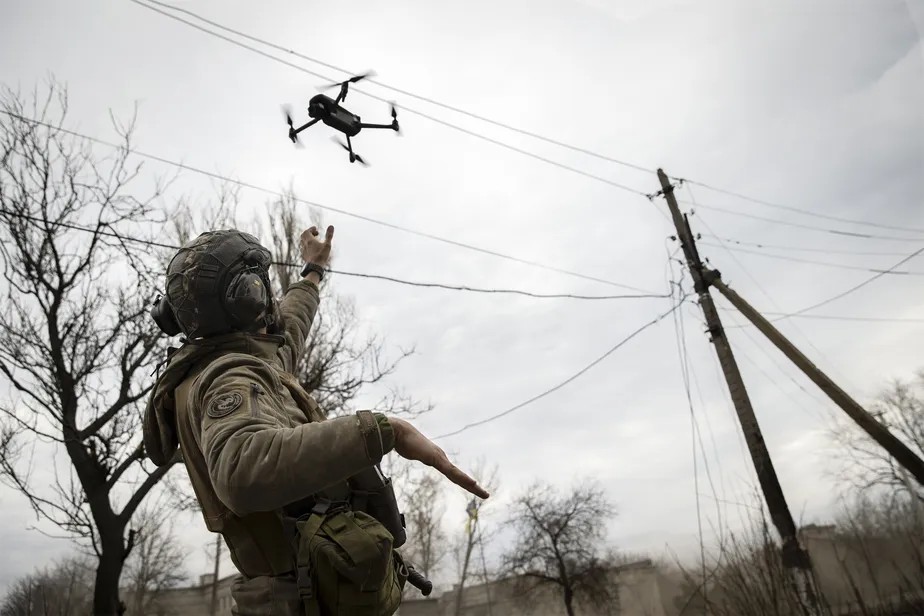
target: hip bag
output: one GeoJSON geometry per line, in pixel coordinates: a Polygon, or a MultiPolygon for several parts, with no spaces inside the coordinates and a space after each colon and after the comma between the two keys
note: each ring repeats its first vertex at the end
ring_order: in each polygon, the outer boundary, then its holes
{"type": "Polygon", "coordinates": [[[304,603],[306,616],[392,616],[400,606],[402,592],[408,577],[408,570],[395,548],[393,535],[377,519],[362,511],[353,510],[347,502],[319,500],[309,513],[296,519],[294,524],[297,530],[297,575],[299,593],[304,603]]]}

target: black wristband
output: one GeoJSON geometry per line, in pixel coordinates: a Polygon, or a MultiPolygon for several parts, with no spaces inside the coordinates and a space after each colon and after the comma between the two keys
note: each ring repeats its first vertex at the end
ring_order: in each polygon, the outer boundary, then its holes
{"type": "Polygon", "coordinates": [[[313,263],[307,263],[301,271],[301,275],[304,279],[310,272],[315,272],[319,275],[319,279],[323,280],[324,275],[325,271],[323,267],[317,264],[313,263]]]}

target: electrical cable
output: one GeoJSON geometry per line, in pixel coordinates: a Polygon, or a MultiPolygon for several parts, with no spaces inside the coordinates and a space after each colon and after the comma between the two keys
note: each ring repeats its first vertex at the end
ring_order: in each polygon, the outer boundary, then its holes
{"type": "MultiPolygon", "coordinates": [[[[678,199],[679,203],[696,206],[696,208],[716,211],[728,214],[757,220],[768,223],[837,235],[863,239],[888,240],[888,241],[920,243],[924,238],[904,237],[854,232],[840,230],[776,219],[715,206],[706,205],[678,199]]],[[[686,182],[688,187],[690,182],[686,182]]]]}
{"type": "MultiPolygon", "coordinates": [[[[632,169],[650,173],[655,171],[637,164],[621,160],[584,148],[550,138],[540,134],[516,127],[416,93],[367,77],[365,81],[392,91],[495,126],[554,145],[632,169]]],[[[185,14],[224,31],[327,68],[348,74],[354,74],[348,70],[238,30],[231,28],[202,16],[188,9],[155,0],[145,0],[150,3],[185,14]]],[[[381,101],[384,100],[358,89],[353,90],[381,101]]]]}
{"type": "MultiPolygon", "coordinates": [[[[647,294],[652,292],[642,289],[605,279],[576,272],[513,256],[398,225],[324,204],[294,197],[295,201],[309,206],[339,214],[457,247],[573,277],[647,294]]],[[[0,110],[2,114],[24,121],[29,122],[114,149],[123,149],[132,154],[181,169],[280,198],[286,196],[281,192],[236,179],[144,152],[135,148],[127,149],[123,146],[58,126],[9,112],[5,110],[0,110]]]]}
{"type": "Polygon", "coordinates": [[[919,276],[924,276],[924,271],[898,271],[893,269],[888,271],[873,268],[828,262],[781,255],[769,254],[757,251],[741,248],[727,247],[719,244],[715,244],[708,242],[701,242],[700,245],[726,249],[732,251],[754,255],[768,258],[793,262],[809,264],[847,270],[898,275],[919,276]]]}
{"type": "MultiPolygon", "coordinates": [[[[693,465],[694,490],[702,575],[701,591],[706,602],[708,604],[706,581],[707,577],[707,569],[700,497],[698,460],[697,451],[697,437],[699,433],[699,428],[694,409],[690,387],[689,366],[689,360],[686,351],[683,327],[678,320],[678,311],[682,316],[682,309],[672,313],[680,369],[690,415],[693,465]]],[[[718,497],[708,467],[708,462],[700,437],[699,442],[710,483],[714,494],[718,497]]],[[[717,500],[716,506],[719,525],[722,526],[722,517],[717,500]]],[[[682,290],[681,286],[683,281],[682,277],[677,284],[678,295],[682,290]]],[[[673,297],[674,285],[671,284],[670,289],[673,297]]],[[[678,309],[682,302],[678,301],[675,305],[678,309]]],[[[670,254],[668,254],[668,264],[671,264],[670,254]]]]}
{"type": "MultiPolygon", "coordinates": [[[[647,193],[614,181],[545,157],[440,119],[420,111],[401,105],[401,110],[414,114],[447,127],[543,162],[601,182],[609,185],[647,198],[647,193]]],[[[311,75],[330,81],[336,80],[262,51],[239,41],[235,40],[157,8],[139,0],[129,0],[129,1],[183,23],[201,31],[268,58],[311,75]]],[[[355,88],[354,90],[377,100],[391,104],[393,102],[355,88]]]]}
{"type": "MultiPolygon", "coordinates": [[[[560,147],[639,171],[652,172],[653,170],[640,165],[611,157],[592,150],[547,137],[538,133],[522,129],[416,93],[367,77],[367,82],[392,91],[504,129],[560,147]]],[[[224,25],[185,8],[176,6],[157,0],[146,0],[147,3],[159,6],[171,11],[182,13],[224,31],[318,65],[347,74],[353,74],[349,70],[285,47],[264,39],[224,25]]],[[[817,213],[806,209],[778,204],[739,193],[694,180],[675,178],[718,192],[733,196],[757,204],[793,212],[821,219],[885,229],[924,233],[924,229],[913,229],[817,213]]],[[[390,102],[355,87],[354,90],[381,102],[390,102]]],[[[330,81],[337,81],[332,78],[315,73],[308,73],[330,81]]],[[[408,108],[407,111],[438,121],[408,108]]],[[[179,21],[196,28],[196,26],[184,20],[179,21]]],[[[178,19],[174,16],[158,11],[166,16],[178,19]]],[[[446,123],[447,127],[460,128],[446,123]]],[[[132,1],[143,4],[137,0],[132,1]]]]}
{"type": "MultiPolygon", "coordinates": [[[[798,314],[800,315],[789,315],[796,318],[823,320],[851,321],[864,322],[908,323],[924,323],[924,318],[884,317],[867,317],[828,315],[798,314]]],[[[765,316],[787,316],[787,313],[779,312],[761,312],[765,316]]],[[[746,328],[754,325],[748,321],[744,324],[737,326],[731,326],[734,328],[746,328]]],[[[719,308],[724,312],[731,312],[730,310],[723,307],[719,308]]]]}
{"type": "Polygon", "coordinates": [[[701,234],[705,237],[710,237],[718,240],[723,243],[754,247],[762,249],[790,250],[800,252],[818,252],[828,254],[836,254],[862,256],[903,256],[907,253],[892,251],[866,251],[842,250],[814,247],[804,247],[785,245],[768,244],[756,242],[748,242],[731,238],[717,236],[709,234],[701,234]]]}
{"type": "MultiPolygon", "coordinates": [[[[766,290],[756,277],[752,275],[733,251],[723,244],[722,246],[745,274],[753,283],[760,293],[764,295],[773,307],[779,311],[783,310],[766,290]]],[[[794,322],[791,327],[806,341],[809,346],[819,354],[819,356],[827,360],[830,365],[835,366],[834,362],[830,361],[826,356],[794,322]]],[[[718,236],[705,219],[699,215],[699,220],[707,230],[715,236],[718,236]]],[[[695,197],[688,183],[686,187],[692,203],[694,207],[698,207],[695,197]]]]}
{"type": "Polygon", "coordinates": [[[910,260],[916,257],[924,252],[924,245],[918,250],[902,259],[890,268],[874,275],[871,277],[844,291],[824,300],[791,313],[788,313],[771,320],[774,322],[794,317],[831,303],[855,292],[894,270],[910,260]]]}
{"type": "Polygon", "coordinates": [[[506,410],[478,421],[467,424],[456,430],[436,436],[433,440],[454,436],[475,427],[481,426],[506,416],[563,388],[590,370],[622,347],[645,330],[655,325],[663,319],[673,313],[683,303],[681,302],[672,307],[669,311],[663,313],[640,327],[621,340],[603,354],[571,376],[554,386],[506,410]]]}
{"type": "Polygon", "coordinates": [[[924,234],[924,229],[912,228],[904,226],[895,226],[824,214],[801,208],[779,204],[752,197],[746,195],[693,180],[683,179],[683,181],[692,184],[717,192],[732,196],[757,204],[769,207],[793,212],[804,215],[826,220],[871,227],[924,234]]]}
{"type": "MultiPolygon", "coordinates": [[[[306,55],[213,21],[187,9],[154,0],[129,0],[134,3],[201,31],[263,56],[319,78],[336,82],[334,78],[312,71],[300,65],[294,64],[184,19],[151,5],[161,6],[171,11],[183,13],[219,29],[322,66],[348,74],[348,70],[306,55]]],[[[470,112],[369,78],[369,82],[379,86],[493,125],[561,147],[634,169],[642,171],[650,171],[650,169],[560,141],[470,112]]],[[[533,153],[437,118],[420,111],[402,106],[403,110],[469,135],[572,172],[642,196],[651,197],[647,193],[608,179],[533,153]]],[[[787,210],[806,215],[829,220],[889,229],[902,230],[924,233],[924,230],[904,228],[820,214],[799,208],[771,203],[693,180],[681,179],[687,182],[763,205],[787,210]]],[[[908,241],[908,238],[892,238],[825,229],[826,232],[859,237],[908,241]]],[[[392,103],[385,98],[354,88],[358,92],[379,101],[392,103]]],[[[754,218],[780,224],[800,225],[749,215],[754,218]]],[[[745,214],[710,206],[700,206],[734,214],[745,214]]]]}
{"type": "MultiPolygon", "coordinates": [[[[559,299],[602,300],[656,298],[665,298],[670,296],[665,294],[648,294],[595,296],[563,293],[555,294],[544,294],[512,289],[480,288],[440,283],[418,282],[387,276],[330,269],[329,273],[346,276],[381,280],[410,286],[490,294],[513,294],[536,298],[559,299]]],[[[144,239],[121,233],[96,229],[64,222],[57,221],[50,223],[51,225],[118,239],[124,242],[130,242],[165,249],[178,250],[181,246],[144,239]]],[[[8,216],[22,219],[37,223],[48,223],[41,218],[7,210],[0,209],[0,216],[8,216]]],[[[301,268],[302,264],[273,261],[273,265],[301,268]]],[[[111,225],[103,224],[102,226],[112,229],[111,225]]]]}
{"type": "MultiPolygon", "coordinates": [[[[729,310],[729,318],[733,323],[733,327],[740,330],[748,339],[774,366],[780,373],[810,398],[828,411],[828,402],[812,392],[800,383],[783,368],[777,358],[773,357],[768,350],[755,339],[729,310]]],[[[823,414],[811,411],[789,392],[782,388],[779,382],[764,371],[762,367],[745,352],[740,345],[735,349],[745,360],[753,366],[770,381],[787,397],[808,414],[812,415],[823,424],[827,420],[823,414]]]]}

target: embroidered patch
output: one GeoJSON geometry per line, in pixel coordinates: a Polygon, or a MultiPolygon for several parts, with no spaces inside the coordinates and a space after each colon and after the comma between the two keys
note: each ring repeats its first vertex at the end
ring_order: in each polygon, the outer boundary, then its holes
{"type": "Polygon", "coordinates": [[[243,397],[238,393],[230,393],[221,395],[212,400],[207,410],[208,416],[214,418],[221,418],[228,415],[239,407],[243,402],[243,397]]]}

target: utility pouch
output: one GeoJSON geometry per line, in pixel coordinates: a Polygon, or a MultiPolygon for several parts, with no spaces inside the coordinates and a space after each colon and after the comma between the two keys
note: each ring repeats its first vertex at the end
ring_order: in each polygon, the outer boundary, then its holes
{"type": "Polygon", "coordinates": [[[408,572],[400,556],[394,549],[394,537],[378,520],[362,511],[353,511],[347,503],[319,502],[311,512],[296,521],[298,547],[297,558],[299,592],[304,602],[306,616],[392,616],[398,609],[408,572]]]}
{"type": "Polygon", "coordinates": [[[405,520],[399,509],[391,480],[383,475],[377,465],[363,470],[349,479],[351,490],[350,499],[353,510],[367,513],[381,522],[384,527],[390,532],[393,538],[393,545],[395,549],[402,547],[406,541],[405,520]]]}

